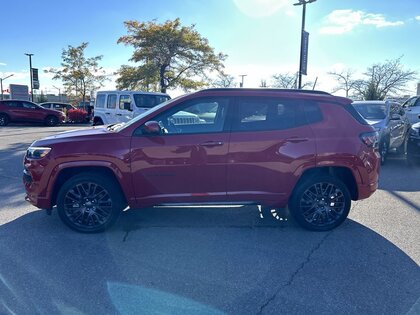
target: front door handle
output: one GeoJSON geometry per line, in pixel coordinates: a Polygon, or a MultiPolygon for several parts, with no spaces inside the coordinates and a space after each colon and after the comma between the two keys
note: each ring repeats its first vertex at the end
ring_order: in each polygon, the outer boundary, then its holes
{"type": "Polygon", "coordinates": [[[220,146],[224,144],[222,141],[206,141],[208,142],[201,143],[200,146],[207,147],[209,147],[220,146]]]}

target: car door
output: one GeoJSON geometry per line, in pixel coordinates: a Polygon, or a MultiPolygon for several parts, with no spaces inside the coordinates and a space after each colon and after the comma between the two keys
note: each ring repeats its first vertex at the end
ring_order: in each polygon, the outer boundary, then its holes
{"type": "Polygon", "coordinates": [[[200,97],[191,100],[185,101],[151,119],[160,123],[163,132],[158,135],[146,135],[141,126],[136,130],[132,138],[131,151],[131,162],[133,178],[133,185],[138,203],[144,206],[159,204],[178,203],[219,202],[226,200],[226,158],[228,150],[229,134],[225,125],[229,101],[228,97],[200,97]],[[213,117],[206,120],[199,117],[209,115],[213,117]]]}
{"type": "Polygon", "coordinates": [[[407,101],[404,104],[405,112],[411,124],[412,124],[416,123],[420,121],[420,116],[419,118],[420,112],[420,97],[416,96],[411,98],[407,101]]]}
{"type": "Polygon", "coordinates": [[[315,158],[316,148],[310,127],[305,123],[304,114],[305,106],[299,111],[299,107],[305,105],[300,101],[291,99],[247,97],[248,98],[238,98],[234,105],[235,109],[232,121],[230,144],[228,156],[227,177],[227,194],[230,202],[256,202],[266,204],[286,204],[286,199],[297,180],[297,175],[305,164],[315,164],[315,158]]]}
{"type": "Polygon", "coordinates": [[[401,107],[398,103],[390,103],[390,118],[389,122],[390,136],[390,142],[389,144],[390,148],[395,148],[399,146],[404,142],[407,131],[407,122],[405,121],[406,117],[401,107]]]}
{"type": "Polygon", "coordinates": [[[116,113],[118,122],[126,122],[133,118],[133,112],[132,107],[133,109],[133,104],[131,100],[130,94],[120,94],[119,96],[117,110],[116,108],[116,113]],[[126,108],[127,104],[129,104],[129,109],[126,108]]]}
{"type": "Polygon", "coordinates": [[[47,112],[41,107],[31,102],[28,102],[24,101],[22,102],[24,115],[27,118],[24,120],[30,121],[43,122],[47,116],[47,112]]]}
{"type": "Polygon", "coordinates": [[[117,100],[117,94],[113,94],[115,93],[111,94],[108,94],[107,97],[105,113],[105,119],[108,121],[103,123],[107,124],[114,124],[119,122],[116,114],[117,100]]]}

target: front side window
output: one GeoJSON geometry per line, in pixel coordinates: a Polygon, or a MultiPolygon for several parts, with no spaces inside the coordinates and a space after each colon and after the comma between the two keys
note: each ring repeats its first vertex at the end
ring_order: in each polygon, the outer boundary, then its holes
{"type": "Polygon", "coordinates": [[[124,108],[124,104],[127,103],[131,103],[130,95],[120,95],[119,104],[119,109],[123,110],[124,108]]]}
{"type": "Polygon", "coordinates": [[[36,107],[36,105],[28,102],[24,102],[22,103],[24,108],[29,109],[35,109],[36,107]]]}
{"type": "Polygon", "coordinates": [[[105,99],[106,95],[104,94],[99,94],[101,95],[97,95],[96,103],[96,107],[99,108],[104,108],[105,106],[105,99]]]}
{"type": "Polygon", "coordinates": [[[161,114],[154,118],[161,126],[164,134],[182,134],[205,133],[214,133],[223,131],[227,110],[229,100],[226,98],[205,98],[188,101],[184,104],[161,114]]]}
{"type": "Polygon", "coordinates": [[[110,94],[109,96],[108,94],[107,103],[107,108],[111,109],[115,109],[116,107],[117,99],[117,95],[115,94],[110,94]]]}
{"type": "Polygon", "coordinates": [[[292,100],[286,100],[262,97],[257,97],[255,98],[239,98],[238,101],[236,111],[232,125],[232,131],[254,131],[279,130],[297,127],[301,122],[297,120],[296,110],[299,105],[299,102],[292,100]]]}

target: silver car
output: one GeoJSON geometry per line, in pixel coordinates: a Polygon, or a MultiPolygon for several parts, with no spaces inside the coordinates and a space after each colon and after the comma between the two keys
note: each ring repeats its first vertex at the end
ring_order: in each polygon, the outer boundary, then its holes
{"type": "Polygon", "coordinates": [[[371,126],[373,126],[380,136],[380,141],[379,146],[381,157],[381,164],[385,163],[388,152],[392,149],[396,149],[398,153],[404,154],[406,153],[408,137],[410,128],[410,123],[406,115],[404,110],[400,104],[392,101],[356,101],[352,103],[355,108],[371,126]]]}

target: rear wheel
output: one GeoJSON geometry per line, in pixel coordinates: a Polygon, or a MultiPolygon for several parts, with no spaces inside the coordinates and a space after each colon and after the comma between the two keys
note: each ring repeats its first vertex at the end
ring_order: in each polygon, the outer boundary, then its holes
{"type": "Polygon", "coordinates": [[[346,186],[339,180],[332,176],[326,175],[310,178],[301,183],[294,192],[289,203],[291,214],[300,225],[309,230],[322,231],[330,230],[340,225],[347,217],[350,210],[351,200],[350,194],[346,186]]]}
{"type": "Polygon", "coordinates": [[[49,116],[47,117],[46,117],[45,121],[45,125],[48,126],[56,126],[58,123],[58,118],[54,116],[49,116]]]}
{"type": "Polygon", "coordinates": [[[103,125],[104,124],[101,118],[94,118],[93,122],[93,126],[103,125]]]}
{"type": "Polygon", "coordinates": [[[66,225],[75,230],[80,232],[89,233],[101,232],[113,225],[121,212],[125,206],[124,198],[118,186],[107,177],[96,173],[85,173],[73,177],[66,181],[60,190],[57,197],[57,207],[58,213],[61,219],[66,225]]]}
{"type": "Polygon", "coordinates": [[[9,117],[5,114],[0,114],[0,126],[4,126],[8,125],[9,121],[9,117]]]}

